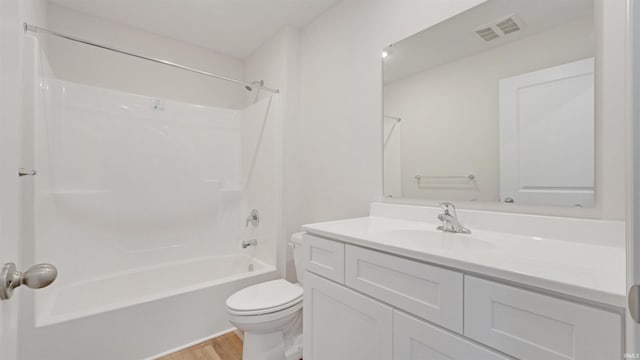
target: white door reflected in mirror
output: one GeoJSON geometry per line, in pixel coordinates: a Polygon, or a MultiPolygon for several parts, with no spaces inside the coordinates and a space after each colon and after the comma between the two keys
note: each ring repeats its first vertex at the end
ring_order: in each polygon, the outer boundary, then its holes
{"type": "Polygon", "coordinates": [[[500,80],[500,199],[512,199],[516,203],[555,205],[593,206],[595,201],[594,154],[594,59],[590,58],[500,80]]]}

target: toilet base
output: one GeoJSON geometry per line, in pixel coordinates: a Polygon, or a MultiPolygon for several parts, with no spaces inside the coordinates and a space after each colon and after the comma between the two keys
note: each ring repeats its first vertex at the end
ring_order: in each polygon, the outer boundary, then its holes
{"type": "Polygon", "coordinates": [[[302,359],[303,351],[303,339],[302,334],[299,334],[293,342],[285,351],[285,359],[288,360],[298,360],[302,359]]]}
{"type": "Polygon", "coordinates": [[[281,331],[276,331],[278,332],[264,334],[260,334],[245,332],[244,336],[243,355],[243,360],[285,360],[285,353],[283,335],[281,331]]]}
{"type": "Polygon", "coordinates": [[[296,338],[288,349],[284,349],[284,344],[282,332],[268,334],[260,334],[244,333],[243,360],[298,360],[302,359],[302,336],[300,335],[296,338]]]}
{"type": "Polygon", "coordinates": [[[265,329],[259,326],[247,329],[244,333],[243,356],[243,360],[300,360],[302,357],[302,345],[303,341],[302,334],[302,311],[300,309],[286,320],[287,324],[272,332],[264,332],[265,329]]]}

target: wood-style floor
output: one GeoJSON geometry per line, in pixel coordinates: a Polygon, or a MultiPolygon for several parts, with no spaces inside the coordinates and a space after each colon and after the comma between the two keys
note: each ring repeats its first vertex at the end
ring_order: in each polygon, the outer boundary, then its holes
{"type": "Polygon", "coordinates": [[[213,339],[158,359],[159,360],[242,360],[242,348],[243,344],[241,339],[233,332],[221,336],[213,339]]]}

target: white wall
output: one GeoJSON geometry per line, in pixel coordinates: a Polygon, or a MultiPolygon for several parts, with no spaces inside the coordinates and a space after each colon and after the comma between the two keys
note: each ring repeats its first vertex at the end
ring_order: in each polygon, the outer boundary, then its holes
{"type": "Polygon", "coordinates": [[[35,24],[40,24],[46,27],[47,23],[47,15],[49,8],[48,2],[40,0],[21,0],[20,2],[21,10],[20,8],[22,20],[20,21],[35,24]]]}
{"type": "MultiPolygon", "coordinates": [[[[403,118],[402,155],[402,193],[404,197],[448,200],[485,201],[498,201],[500,196],[499,129],[499,81],[505,78],[594,56],[593,16],[587,16],[537,34],[401,79],[385,84],[384,89],[384,111],[403,118]],[[472,172],[476,176],[474,182],[465,184],[418,185],[414,177],[418,174],[435,175],[464,175],[472,172]]],[[[385,163],[385,171],[396,171],[400,167],[385,163]]]]}
{"type": "MultiPolygon", "coordinates": [[[[205,105],[236,108],[241,108],[244,103],[244,88],[238,85],[139,59],[56,38],[49,38],[50,46],[47,55],[55,76],[65,80],[145,95],[165,98],[205,105]]],[[[109,21],[52,4],[48,11],[48,27],[56,31],[152,57],[163,59],[222,75],[239,79],[243,78],[243,65],[241,60],[206,49],[145,31],[126,25],[109,21]]]]}
{"type": "Polygon", "coordinates": [[[302,163],[304,196],[298,198],[299,209],[303,209],[302,223],[367,215],[369,203],[382,197],[382,133],[381,118],[382,100],[381,55],[382,48],[481,2],[481,0],[446,0],[423,1],[401,0],[348,0],[336,4],[304,29],[301,35],[300,68],[301,91],[300,110],[302,163]]]}
{"type": "MultiPolygon", "coordinates": [[[[480,1],[373,1],[347,0],[331,8],[303,30],[301,38],[301,116],[304,196],[298,201],[304,212],[303,223],[366,215],[369,203],[382,197],[382,133],[381,126],[382,90],[380,53],[383,47],[431,25],[480,1]]],[[[461,203],[462,207],[568,216],[614,219],[623,219],[625,212],[624,174],[625,170],[625,115],[624,111],[625,69],[624,56],[625,0],[597,0],[597,7],[603,11],[597,22],[605,29],[598,36],[597,88],[600,89],[597,102],[596,143],[597,185],[608,190],[596,193],[596,207],[589,209],[514,206],[506,207],[495,204],[461,203]]]]}
{"type": "MultiPolygon", "coordinates": [[[[262,215],[262,222],[254,234],[260,242],[276,242],[278,250],[277,256],[278,268],[288,279],[293,280],[292,259],[287,242],[292,232],[298,231],[300,211],[296,199],[300,197],[298,134],[298,55],[299,33],[297,29],[284,28],[252,54],[245,61],[245,81],[264,80],[266,86],[280,89],[281,93],[277,95],[281,122],[269,125],[278,127],[270,134],[273,138],[265,138],[265,141],[272,141],[270,166],[264,168],[263,173],[259,173],[254,182],[249,185],[249,208],[258,208],[262,215]]],[[[256,253],[259,258],[272,256],[264,253],[265,246],[257,246],[256,253]]],[[[248,101],[253,101],[255,97],[255,90],[246,94],[248,101]]],[[[268,97],[269,93],[261,92],[260,98],[268,97]]]]}

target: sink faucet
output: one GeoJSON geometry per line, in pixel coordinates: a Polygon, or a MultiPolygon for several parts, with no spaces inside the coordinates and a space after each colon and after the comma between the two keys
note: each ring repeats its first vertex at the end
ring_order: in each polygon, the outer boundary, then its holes
{"type": "Polygon", "coordinates": [[[242,248],[245,249],[251,246],[257,246],[257,241],[256,239],[252,239],[250,240],[243,240],[242,243],[242,248]]]}
{"type": "Polygon", "coordinates": [[[472,232],[463,226],[459,221],[457,217],[455,206],[451,203],[447,202],[444,202],[439,204],[443,211],[442,213],[438,215],[438,219],[442,222],[442,225],[438,226],[437,229],[443,231],[456,233],[469,234],[472,232]]]}

